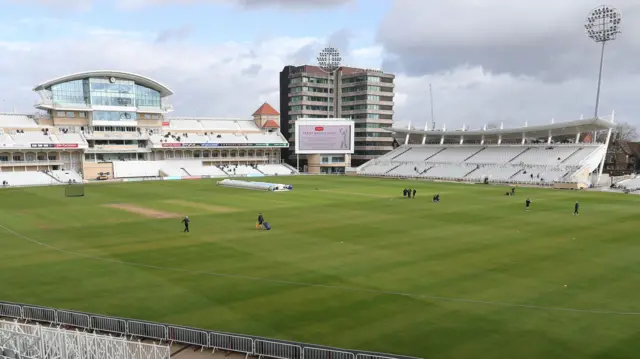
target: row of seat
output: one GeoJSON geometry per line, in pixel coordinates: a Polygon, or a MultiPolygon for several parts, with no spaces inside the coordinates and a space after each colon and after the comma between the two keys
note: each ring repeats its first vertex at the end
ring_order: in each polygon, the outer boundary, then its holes
{"type": "Polygon", "coordinates": [[[113,161],[114,178],[166,177],[201,176],[222,177],[239,176],[280,175],[290,175],[294,173],[290,168],[284,165],[272,164],[254,166],[240,165],[231,165],[222,167],[212,166],[204,166],[202,161],[194,160],[168,160],[164,161],[113,161]]]}
{"type": "Polygon", "coordinates": [[[606,152],[606,145],[520,145],[489,146],[469,145],[417,145],[403,146],[380,158],[358,168],[358,173],[362,175],[382,176],[471,181],[480,181],[524,183],[551,183],[555,181],[573,181],[581,173],[590,173],[597,168],[606,152]]]}
{"type": "Polygon", "coordinates": [[[392,158],[392,162],[412,162],[445,163],[490,164],[502,164],[537,165],[541,166],[550,165],[557,165],[574,166],[579,165],[599,148],[598,146],[564,146],[550,146],[546,145],[540,146],[486,146],[463,145],[450,147],[436,146],[405,147],[397,156],[392,158]]]}

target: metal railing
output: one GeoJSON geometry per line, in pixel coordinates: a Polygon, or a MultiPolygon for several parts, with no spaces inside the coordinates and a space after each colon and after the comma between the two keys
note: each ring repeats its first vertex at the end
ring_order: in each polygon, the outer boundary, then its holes
{"type": "Polygon", "coordinates": [[[161,342],[165,342],[196,346],[209,349],[240,353],[249,356],[266,357],[280,359],[422,359],[409,356],[379,353],[337,348],[247,335],[235,334],[147,321],[107,316],[76,311],[60,310],[47,307],[0,301],[0,317],[67,327],[80,330],[120,335],[126,337],[133,337],[157,340],[161,342]]]}

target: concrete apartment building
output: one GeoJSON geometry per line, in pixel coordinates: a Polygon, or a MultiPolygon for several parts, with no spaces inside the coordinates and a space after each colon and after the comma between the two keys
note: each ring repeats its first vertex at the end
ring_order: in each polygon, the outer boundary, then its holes
{"type": "Polygon", "coordinates": [[[332,74],[327,73],[317,66],[304,65],[302,66],[287,66],[280,72],[280,94],[281,126],[283,135],[288,138],[290,145],[289,149],[282,152],[282,158],[290,163],[295,162],[295,129],[294,122],[300,118],[348,118],[355,120],[355,152],[351,157],[351,166],[357,166],[392,150],[393,135],[384,131],[393,125],[394,88],[394,75],[375,70],[346,67],[341,67],[332,74]]]}

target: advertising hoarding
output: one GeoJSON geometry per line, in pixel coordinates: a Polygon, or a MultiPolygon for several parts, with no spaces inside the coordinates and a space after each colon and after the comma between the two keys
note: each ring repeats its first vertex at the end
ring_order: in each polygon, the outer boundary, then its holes
{"type": "Polygon", "coordinates": [[[300,119],[295,122],[295,152],[298,154],[350,154],[354,153],[354,141],[355,137],[354,130],[354,121],[345,119],[300,119]]]}

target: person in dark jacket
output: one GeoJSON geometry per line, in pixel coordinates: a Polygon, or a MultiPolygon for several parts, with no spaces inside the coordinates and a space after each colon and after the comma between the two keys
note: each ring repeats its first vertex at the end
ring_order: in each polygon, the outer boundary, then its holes
{"type": "Polygon", "coordinates": [[[414,188],[412,192],[413,198],[415,198],[417,190],[416,192],[416,188],[415,190],[414,188]]]}
{"type": "Polygon", "coordinates": [[[529,210],[531,204],[531,201],[528,197],[525,202],[526,211],[530,211],[529,210]]]}
{"type": "Polygon", "coordinates": [[[579,215],[579,203],[577,200],[574,206],[574,213],[572,214],[576,215],[579,215]]]}
{"type": "Polygon", "coordinates": [[[182,221],[183,224],[184,222],[184,229],[183,233],[186,232],[190,232],[189,229],[189,225],[190,221],[188,217],[189,216],[185,216],[185,217],[182,221]]]}
{"type": "Polygon", "coordinates": [[[258,215],[258,223],[259,225],[263,225],[264,221],[264,218],[262,214],[260,212],[258,215]]]}

